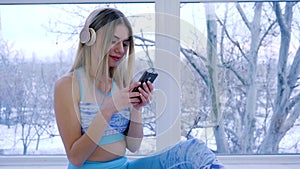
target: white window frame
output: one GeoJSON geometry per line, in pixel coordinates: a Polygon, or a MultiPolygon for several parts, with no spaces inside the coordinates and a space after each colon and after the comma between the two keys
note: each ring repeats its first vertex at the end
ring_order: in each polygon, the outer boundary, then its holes
{"type": "MultiPolygon", "coordinates": [[[[168,27],[177,28],[171,32],[167,31],[166,24],[160,24],[157,22],[162,22],[169,19],[166,15],[171,15],[179,18],[179,5],[183,2],[220,2],[220,0],[123,0],[125,1],[119,0],[0,0],[0,5],[27,4],[59,4],[82,3],[131,3],[146,2],[151,3],[155,3],[156,12],[165,14],[165,17],[161,18],[162,20],[156,19],[156,44],[159,45],[159,51],[155,51],[157,55],[160,55],[163,50],[171,55],[175,55],[179,56],[179,41],[175,39],[179,37],[180,27],[179,22],[168,22],[168,27]],[[164,37],[160,36],[159,33],[165,35],[164,37]],[[164,44],[172,44],[172,48],[168,45],[164,44]],[[169,37],[177,37],[174,39],[169,37]]],[[[271,166],[279,169],[295,169],[300,167],[300,155],[223,155],[218,158],[226,165],[228,165],[232,168],[238,168],[242,167],[249,168],[267,168],[271,166]]],[[[174,113],[176,117],[180,114],[180,98],[179,91],[172,90],[172,95],[168,92],[166,92],[168,100],[168,104],[162,117],[157,119],[157,127],[158,135],[156,144],[158,149],[164,148],[172,143],[176,143],[180,138],[180,122],[178,118],[174,119],[174,113]],[[165,132],[162,132],[167,128],[169,129],[165,132]],[[173,124],[171,128],[169,128],[170,124],[173,124]]],[[[65,168],[67,161],[66,156],[56,156],[51,155],[47,156],[0,156],[0,168],[4,167],[7,168],[37,168],[42,169],[43,167],[48,169],[51,168],[65,168]]],[[[156,66],[169,72],[173,72],[172,76],[180,80],[179,71],[181,69],[175,69],[175,66],[170,67],[161,63],[166,62],[167,57],[155,57],[156,66]]],[[[164,90],[169,90],[169,84],[165,81],[158,81],[157,85],[164,90]]],[[[238,2],[235,0],[235,1],[221,0],[225,2],[238,2]]],[[[239,2],[249,2],[249,0],[239,0],[239,2]]],[[[171,88],[176,88],[176,86],[172,86],[171,88]]],[[[135,159],[140,157],[131,157],[135,159]]],[[[175,65],[177,64],[175,60],[175,65]]]]}

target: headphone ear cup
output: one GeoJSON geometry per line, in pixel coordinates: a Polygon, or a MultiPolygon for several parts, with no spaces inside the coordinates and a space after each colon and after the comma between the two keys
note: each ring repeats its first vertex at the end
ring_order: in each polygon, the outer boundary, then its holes
{"type": "Polygon", "coordinates": [[[88,42],[90,39],[90,35],[89,28],[83,28],[80,33],[80,42],[84,44],[88,42]]]}
{"type": "Polygon", "coordinates": [[[87,47],[88,46],[91,46],[95,43],[96,39],[96,33],[94,29],[92,28],[87,29],[89,30],[89,36],[90,38],[88,42],[86,42],[87,47]]]}

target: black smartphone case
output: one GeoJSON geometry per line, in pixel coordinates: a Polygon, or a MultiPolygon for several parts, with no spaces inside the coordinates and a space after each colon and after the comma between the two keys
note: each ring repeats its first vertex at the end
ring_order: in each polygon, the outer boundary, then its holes
{"type": "MultiPolygon", "coordinates": [[[[138,88],[140,87],[143,88],[142,85],[142,83],[149,81],[150,81],[152,84],[158,75],[158,73],[154,72],[149,72],[148,70],[146,71],[145,71],[139,80],[140,83],[141,81],[141,85],[138,85],[140,86],[134,88],[132,91],[133,92],[139,92],[138,88]]],[[[140,97],[138,97],[140,100],[141,101],[140,97]]]]}
{"type": "MultiPolygon", "coordinates": [[[[150,81],[152,84],[158,75],[157,73],[153,72],[145,71],[139,80],[139,82],[143,83],[144,82],[150,81]]],[[[138,92],[138,87],[142,87],[142,83],[140,86],[136,87],[131,91],[133,92],[138,92]]]]}

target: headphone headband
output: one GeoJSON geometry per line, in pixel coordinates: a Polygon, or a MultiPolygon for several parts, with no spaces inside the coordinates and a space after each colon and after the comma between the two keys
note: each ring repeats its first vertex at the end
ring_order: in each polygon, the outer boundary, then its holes
{"type": "Polygon", "coordinates": [[[87,18],[85,22],[84,26],[80,33],[80,42],[89,46],[90,46],[94,43],[96,39],[96,34],[94,29],[93,28],[89,28],[89,27],[94,20],[97,15],[102,11],[105,9],[99,8],[101,9],[97,9],[91,12],[87,18]],[[93,40],[94,42],[92,42],[93,40]]]}

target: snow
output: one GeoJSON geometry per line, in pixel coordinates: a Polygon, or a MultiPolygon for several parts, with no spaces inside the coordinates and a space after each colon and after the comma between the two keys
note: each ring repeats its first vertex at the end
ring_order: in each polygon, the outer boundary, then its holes
{"type": "MultiPolygon", "coordinates": [[[[21,127],[16,128],[16,126],[11,126],[11,128],[9,128],[5,125],[0,125],[1,136],[0,139],[0,154],[11,155],[22,155],[23,153],[23,144],[21,138],[21,127]],[[16,134],[15,132],[16,129],[16,134]]],[[[38,150],[35,150],[36,145],[37,141],[35,140],[32,141],[29,146],[27,152],[28,156],[30,154],[65,154],[64,148],[60,137],[58,136],[52,137],[48,137],[50,136],[45,134],[41,136],[41,138],[38,150]]]]}
{"type": "MultiPolygon", "coordinates": [[[[11,126],[11,128],[8,128],[8,127],[4,125],[0,125],[1,136],[0,137],[0,155],[22,155],[23,153],[23,144],[21,138],[21,127],[11,126]],[[16,133],[15,135],[15,131],[16,129],[16,133]]],[[[30,144],[27,151],[27,155],[64,155],[65,153],[64,147],[61,139],[60,136],[49,137],[48,133],[41,136],[41,138],[38,150],[35,150],[36,145],[37,141],[33,140],[30,144]]],[[[155,146],[156,142],[155,138],[151,137],[148,137],[143,139],[142,144],[140,150],[136,153],[134,153],[136,155],[142,155],[151,153],[155,152],[155,146]]],[[[53,132],[56,135],[58,135],[58,131],[56,126],[53,132]]],[[[129,152],[127,152],[127,154],[132,155],[134,154],[129,152]]]]}
{"type": "MultiPolygon", "coordinates": [[[[1,136],[0,139],[0,155],[23,155],[23,146],[21,138],[21,127],[16,128],[16,126],[12,126],[9,128],[4,125],[0,125],[1,136]]],[[[38,150],[35,150],[36,144],[36,140],[33,140],[30,144],[27,151],[27,155],[64,155],[65,153],[64,147],[61,140],[60,136],[49,137],[48,133],[41,136],[38,150]]],[[[294,126],[281,141],[279,153],[300,153],[300,126],[294,126]]],[[[192,135],[203,140],[205,142],[206,142],[211,149],[216,149],[216,143],[215,143],[212,130],[206,130],[202,129],[202,130],[193,131],[192,135]]],[[[155,137],[145,137],[142,142],[141,149],[136,153],[134,155],[143,155],[155,152],[156,148],[155,149],[156,141],[155,137]]],[[[55,128],[53,133],[58,134],[57,128],[55,128]]],[[[132,155],[134,153],[127,152],[128,155],[132,155]]]]}

